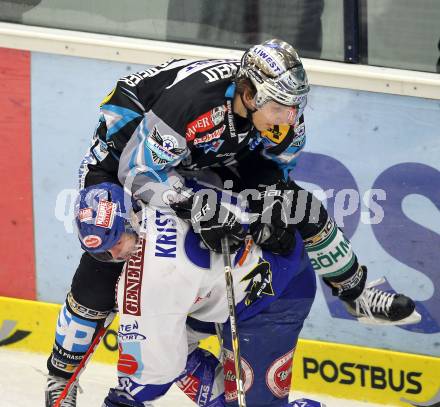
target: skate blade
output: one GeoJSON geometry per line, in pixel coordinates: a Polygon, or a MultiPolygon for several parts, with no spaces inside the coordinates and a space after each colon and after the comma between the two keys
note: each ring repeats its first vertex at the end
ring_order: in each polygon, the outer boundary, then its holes
{"type": "Polygon", "coordinates": [[[367,317],[369,316],[361,317],[357,317],[357,318],[360,323],[372,325],[396,325],[394,326],[402,325],[406,325],[419,323],[422,319],[420,314],[416,311],[414,310],[412,314],[405,318],[397,321],[392,321],[384,319],[373,318],[367,317]]]}

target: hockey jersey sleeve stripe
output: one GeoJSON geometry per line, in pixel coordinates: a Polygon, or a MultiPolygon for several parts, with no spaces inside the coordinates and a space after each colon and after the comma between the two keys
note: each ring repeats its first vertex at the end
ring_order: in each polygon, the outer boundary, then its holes
{"type": "Polygon", "coordinates": [[[112,136],[116,133],[127,124],[136,119],[137,119],[143,116],[139,113],[134,111],[120,106],[106,104],[101,107],[101,111],[104,116],[106,124],[107,129],[106,140],[110,140],[112,136]]]}

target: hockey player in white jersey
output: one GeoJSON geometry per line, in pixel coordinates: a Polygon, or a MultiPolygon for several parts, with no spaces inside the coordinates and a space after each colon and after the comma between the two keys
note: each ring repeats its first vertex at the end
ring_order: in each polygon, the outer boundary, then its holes
{"type": "Polygon", "coordinates": [[[81,241],[116,242],[106,252],[107,259],[126,259],[125,267],[118,285],[117,298],[120,320],[118,335],[119,349],[118,376],[120,386],[111,390],[103,405],[107,407],[144,407],[163,395],[174,382],[199,406],[217,406],[236,405],[235,373],[228,327],[224,327],[224,369],[215,357],[197,348],[197,340],[202,332],[209,334],[214,332],[213,323],[227,324],[228,320],[223,261],[214,235],[201,232],[202,238],[193,231],[191,224],[180,218],[190,218],[202,228],[215,221],[219,226],[218,234],[228,233],[232,243],[234,288],[241,347],[244,387],[248,406],[288,406],[288,398],[291,382],[292,360],[299,333],[310,310],[316,290],[315,275],[299,234],[293,233],[293,251],[287,255],[277,255],[249,242],[245,248],[245,230],[232,213],[225,210],[226,219],[220,223],[221,213],[210,213],[205,193],[212,193],[214,189],[198,191],[193,199],[201,198],[199,210],[184,203],[172,205],[177,212],[142,204],[138,216],[141,221],[136,235],[119,208],[129,207],[121,201],[123,190],[116,185],[106,183],[81,191],[77,219],[81,241]],[[96,226],[111,218],[108,228],[96,226]]]}

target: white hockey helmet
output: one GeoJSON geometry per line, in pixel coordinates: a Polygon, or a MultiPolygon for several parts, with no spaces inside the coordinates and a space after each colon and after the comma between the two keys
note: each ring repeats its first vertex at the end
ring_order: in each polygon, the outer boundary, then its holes
{"type": "Polygon", "coordinates": [[[251,47],[243,56],[241,60],[241,66],[237,75],[238,79],[245,77],[249,79],[255,87],[257,92],[255,97],[256,107],[260,108],[267,102],[271,100],[286,106],[297,106],[301,112],[305,107],[308,93],[310,89],[308,82],[307,76],[297,52],[290,44],[278,39],[271,39],[261,44],[251,47]]]}

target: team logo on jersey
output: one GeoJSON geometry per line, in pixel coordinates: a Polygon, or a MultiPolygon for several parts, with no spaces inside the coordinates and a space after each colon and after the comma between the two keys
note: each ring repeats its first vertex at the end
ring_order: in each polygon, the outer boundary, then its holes
{"type": "Polygon", "coordinates": [[[276,397],[281,398],[287,397],[289,394],[292,375],[292,365],[293,353],[295,349],[294,349],[277,359],[271,364],[266,373],[266,383],[269,389],[276,397]]]}
{"type": "Polygon", "coordinates": [[[213,140],[220,138],[224,131],[226,127],[224,124],[222,127],[217,129],[210,133],[206,134],[199,138],[194,139],[194,145],[198,145],[204,143],[210,142],[213,140]]]}
{"type": "Polygon", "coordinates": [[[246,281],[250,281],[245,291],[248,293],[245,301],[245,305],[249,306],[259,299],[264,295],[273,296],[274,292],[272,284],[272,272],[270,268],[270,264],[265,260],[259,257],[259,262],[247,275],[242,278],[241,282],[246,281]]]}
{"type": "Polygon", "coordinates": [[[179,148],[178,143],[176,138],[170,135],[166,135],[162,136],[156,126],[154,126],[147,140],[147,147],[150,149],[152,157],[154,163],[159,165],[174,161],[186,150],[183,148],[179,148]]]}
{"type": "Polygon", "coordinates": [[[266,130],[262,132],[262,136],[268,139],[274,143],[276,144],[280,144],[286,137],[289,133],[291,131],[293,131],[292,127],[287,125],[275,125],[272,129],[266,130]]]}
{"type": "Polygon", "coordinates": [[[95,223],[96,226],[106,228],[111,228],[113,224],[117,209],[117,204],[106,200],[100,200],[98,205],[95,223]]]}

